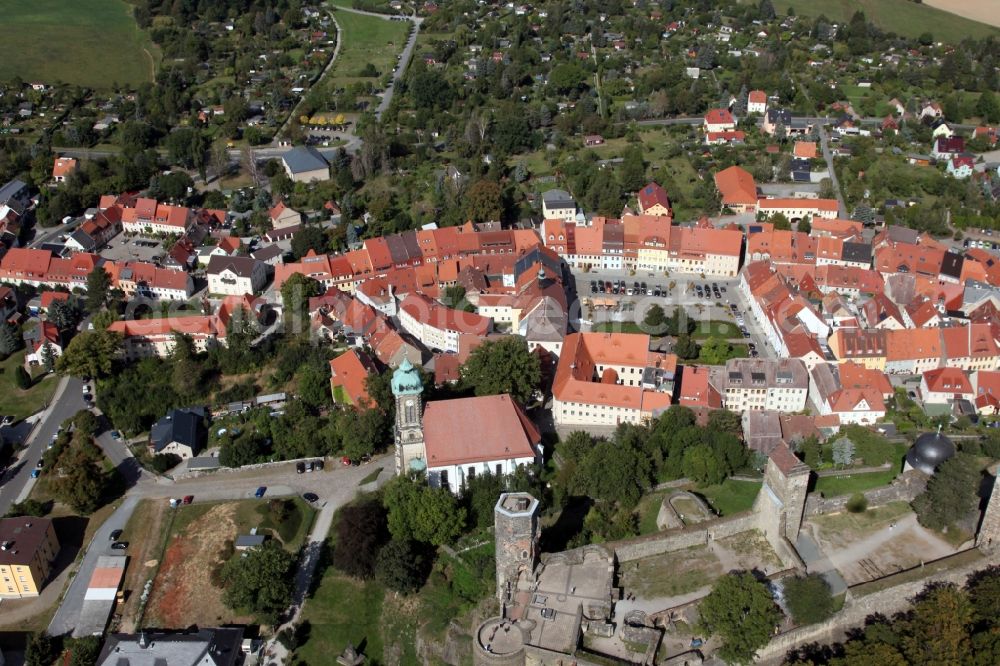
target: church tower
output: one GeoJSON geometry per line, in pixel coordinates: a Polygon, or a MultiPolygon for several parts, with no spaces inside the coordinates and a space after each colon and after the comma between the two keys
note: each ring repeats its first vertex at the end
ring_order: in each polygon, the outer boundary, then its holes
{"type": "Polygon", "coordinates": [[[426,463],[422,418],[422,383],[420,373],[405,357],[403,361],[393,373],[391,387],[395,400],[396,412],[394,430],[396,469],[397,475],[413,471],[425,471],[426,463]]]}

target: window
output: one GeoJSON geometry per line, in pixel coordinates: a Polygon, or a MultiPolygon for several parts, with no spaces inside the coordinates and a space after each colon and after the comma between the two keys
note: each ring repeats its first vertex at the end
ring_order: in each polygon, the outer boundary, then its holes
{"type": "Polygon", "coordinates": [[[476,471],[475,467],[470,466],[468,469],[468,478],[470,481],[474,479],[476,475],[476,471]]]}
{"type": "Polygon", "coordinates": [[[501,463],[497,463],[495,467],[495,473],[498,477],[502,475],[502,465],[501,463]]]}
{"type": "Polygon", "coordinates": [[[448,476],[448,470],[442,470],[439,477],[440,479],[440,485],[442,488],[446,488],[450,487],[448,476]]]}

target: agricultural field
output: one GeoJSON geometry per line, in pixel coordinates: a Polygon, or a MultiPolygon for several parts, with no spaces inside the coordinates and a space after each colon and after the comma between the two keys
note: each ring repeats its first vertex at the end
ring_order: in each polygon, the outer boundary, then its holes
{"type": "Polygon", "coordinates": [[[332,71],[323,81],[332,91],[354,83],[370,81],[377,85],[380,77],[391,73],[396,64],[396,60],[405,45],[410,23],[401,21],[390,21],[345,11],[337,11],[335,15],[341,31],[340,36],[343,42],[332,71]],[[379,77],[366,76],[361,72],[369,63],[373,66],[379,77]]]}
{"type": "Polygon", "coordinates": [[[1000,27],[1000,15],[995,0],[923,0],[923,4],[976,21],[990,25],[1000,27]]]}
{"type": "Polygon", "coordinates": [[[135,25],[129,5],[122,0],[10,0],[0,0],[0,12],[3,16],[4,34],[4,53],[0,61],[0,79],[10,79],[18,75],[24,81],[40,81],[50,84],[61,82],[107,90],[115,84],[133,85],[152,80],[158,55],[148,36],[135,25]]]}
{"type": "MultiPolygon", "coordinates": [[[[926,32],[931,33],[935,39],[957,43],[966,37],[981,38],[1000,35],[1000,31],[995,27],[959,16],[924,4],[918,4],[908,0],[774,0],[775,10],[782,15],[791,7],[798,15],[813,16],[824,15],[833,22],[847,23],[856,11],[863,11],[868,19],[885,30],[909,37],[917,37],[926,32]]],[[[958,0],[938,0],[937,6],[959,6],[958,0]]],[[[993,17],[996,16],[995,3],[988,0],[978,0],[979,5],[994,5],[993,17]]]]}

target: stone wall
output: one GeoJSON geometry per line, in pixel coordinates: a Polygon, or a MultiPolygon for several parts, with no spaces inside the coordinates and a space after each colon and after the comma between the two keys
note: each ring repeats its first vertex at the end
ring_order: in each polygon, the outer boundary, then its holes
{"type": "MultiPolygon", "coordinates": [[[[872,489],[863,493],[870,507],[880,506],[897,501],[909,502],[926,490],[927,476],[915,470],[910,470],[898,476],[889,486],[872,489]]],[[[823,498],[817,493],[811,493],[806,500],[805,513],[809,516],[838,512],[845,510],[850,495],[845,495],[829,498],[823,498]]]]}
{"type": "Polygon", "coordinates": [[[707,544],[711,539],[721,539],[757,528],[757,518],[750,511],[729,517],[701,523],[691,526],[650,535],[606,544],[607,547],[613,549],[619,562],[626,562],[671,552],[694,546],[707,544]]]}
{"type": "Polygon", "coordinates": [[[767,646],[758,652],[758,664],[780,664],[789,650],[814,642],[826,643],[844,640],[844,631],[862,625],[869,615],[879,613],[889,616],[908,607],[913,599],[930,582],[949,582],[960,586],[964,584],[968,575],[1000,561],[998,557],[984,559],[953,570],[930,575],[918,581],[908,582],[855,599],[849,594],[843,610],[825,622],[795,629],[774,637],[767,646]]]}

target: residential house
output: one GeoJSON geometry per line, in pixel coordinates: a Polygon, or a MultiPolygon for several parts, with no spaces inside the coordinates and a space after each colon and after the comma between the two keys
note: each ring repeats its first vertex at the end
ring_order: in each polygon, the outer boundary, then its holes
{"type": "Polygon", "coordinates": [[[262,290],[267,280],[267,272],[265,264],[251,257],[237,256],[212,256],[206,268],[206,272],[208,279],[208,289],[210,293],[230,295],[257,294],[262,290]]]}
{"type": "Polygon", "coordinates": [[[296,227],[302,224],[302,214],[289,207],[282,201],[278,201],[268,212],[271,223],[272,229],[286,229],[292,227],[296,227]]]}
{"type": "Polygon", "coordinates": [[[736,123],[731,113],[726,109],[717,109],[710,109],[705,115],[703,119],[703,124],[705,132],[721,132],[736,130],[736,123]]]}
{"type": "Polygon", "coordinates": [[[778,214],[782,214],[795,225],[803,219],[823,218],[833,219],[838,217],[839,206],[836,199],[778,198],[761,198],[756,203],[756,214],[768,217],[778,214]]]}
{"type": "Polygon", "coordinates": [[[710,380],[722,397],[723,408],[740,413],[750,410],[774,410],[782,412],[796,412],[805,409],[809,386],[809,376],[804,363],[800,359],[782,358],[777,360],[765,359],[730,359],[724,367],[714,368],[710,371],[710,380]]]}
{"type": "Polygon", "coordinates": [[[641,189],[637,195],[639,212],[645,215],[649,215],[671,217],[671,207],[669,198],[664,188],[657,183],[651,182],[641,189]]]}
{"type": "Polygon", "coordinates": [[[930,370],[923,373],[918,391],[918,395],[924,404],[938,404],[947,405],[956,400],[967,400],[972,401],[977,397],[969,378],[961,369],[947,367],[930,370]]]}
{"type": "Polygon", "coordinates": [[[163,454],[171,454],[176,455],[183,459],[187,459],[197,456],[204,447],[207,440],[206,420],[206,410],[201,407],[176,408],[154,423],[150,431],[150,453],[154,455],[163,454]]]}
{"type": "Polygon", "coordinates": [[[833,415],[837,417],[841,425],[852,424],[871,425],[886,416],[886,400],[892,396],[892,388],[884,374],[876,370],[871,370],[850,362],[840,364],[822,363],[811,369],[809,397],[822,416],[833,415]]]}
{"type": "Polygon", "coordinates": [[[997,415],[1000,411],[1000,371],[990,370],[979,370],[972,373],[970,377],[975,396],[973,402],[978,413],[982,415],[997,415]]]}
{"type": "Polygon", "coordinates": [[[47,361],[52,361],[62,355],[63,349],[60,332],[55,324],[46,320],[40,322],[38,326],[25,333],[26,348],[24,363],[28,367],[44,366],[47,361]]]}
{"type": "Polygon", "coordinates": [[[477,314],[449,308],[423,295],[414,293],[407,296],[399,305],[399,321],[401,328],[431,350],[458,352],[459,346],[459,338],[462,334],[478,336],[487,336],[492,330],[492,319],[477,314]]]}
{"type": "Polygon", "coordinates": [[[975,165],[975,159],[970,155],[953,155],[948,161],[946,170],[948,174],[955,178],[962,179],[971,177],[973,173],[975,165]]]}
{"type": "Polygon", "coordinates": [[[542,195],[542,210],[544,219],[561,219],[567,221],[571,221],[575,219],[577,214],[577,204],[570,194],[564,190],[556,189],[546,191],[542,195]]]}
{"type": "Polygon", "coordinates": [[[70,175],[76,171],[78,167],[77,159],[64,157],[56,157],[53,165],[52,178],[55,183],[62,183],[66,181],[70,175]]]}
{"type": "Polygon", "coordinates": [[[38,596],[52,572],[52,565],[58,555],[60,547],[51,519],[28,516],[10,518],[0,518],[0,599],[16,599],[38,596]]]}
{"type": "Polygon", "coordinates": [[[945,160],[960,155],[965,152],[965,143],[962,137],[939,137],[934,140],[931,156],[938,160],[945,160]]]}
{"type": "Polygon", "coordinates": [[[759,114],[763,115],[766,111],[768,101],[766,92],[759,90],[749,91],[747,103],[747,113],[754,114],[759,114]]]}
{"type": "Polygon", "coordinates": [[[372,406],[370,397],[367,391],[366,384],[366,379],[376,373],[376,368],[367,354],[362,351],[351,349],[330,361],[331,378],[330,382],[333,399],[335,403],[364,409],[372,406]]]}

